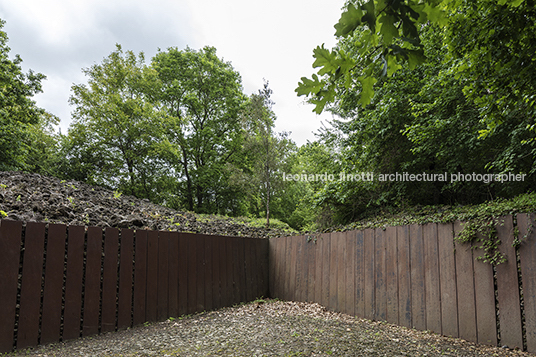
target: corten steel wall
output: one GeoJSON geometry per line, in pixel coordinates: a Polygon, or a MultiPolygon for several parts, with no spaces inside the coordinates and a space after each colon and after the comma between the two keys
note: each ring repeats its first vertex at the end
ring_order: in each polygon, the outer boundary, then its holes
{"type": "Polygon", "coordinates": [[[28,223],[0,220],[0,353],[27,347],[123,329],[150,321],[160,321],[185,314],[214,309],[252,300],[268,294],[268,240],[153,231],[73,226],[54,224],[28,223]]]}
{"type": "Polygon", "coordinates": [[[468,245],[455,243],[453,237],[461,228],[461,223],[416,225],[323,234],[316,236],[301,236],[270,239],[270,296],[288,300],[317,302],[332,310],[369,319],[380,320],[485,344],[524,348],[530,352],[536,352],[536,231],[535,214],[518,214],[515,218],[511,216],[502,217],[503,224],[497,227],[498,236],[501,240],[500,250],[508,257],[508,262],[495,267],[474,259],[482,254],[468,245]],[[512,246],[516,233],[522,244],[516,249],[512,246]]]}

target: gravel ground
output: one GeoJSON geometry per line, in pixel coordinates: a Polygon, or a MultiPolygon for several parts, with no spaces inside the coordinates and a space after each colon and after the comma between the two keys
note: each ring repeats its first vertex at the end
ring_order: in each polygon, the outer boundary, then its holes
{"type": "Polygon", "coordinates": [[[527,353],[471,343],[460,339],[450,338],[380,322],[374,322],[328,311],[317,303],[286,302],[271,300],[258,300],[252,303],[184,317],[113,333],[108,333],[16,352],[5,356],[142,356],[532,356],[527,353]]]}

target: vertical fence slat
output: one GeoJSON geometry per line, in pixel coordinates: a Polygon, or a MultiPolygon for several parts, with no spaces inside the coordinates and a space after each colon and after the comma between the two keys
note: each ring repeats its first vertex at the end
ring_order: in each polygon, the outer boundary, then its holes
{"type": "Polygon", "coordinates": [[[196,312],[197,302],[197,291],[196,287],[197,275],[197,245],[195,235],[191,234],[184,234],[187,238],[188,242],[188,268],[187,291],[187,303],[188,309],[187,313],[190,314],[196,312]]]}
{"type": "Polygon", "coordinates": [[[41,298],[41,287],[43,267],[45,236],[45,223],[28,222],[26,226],[25,235],[25,248],[23,264],[20,305],[17,345],[18,350],[24,348],[38,344],[39,332],[39,325],[41,298]]]}
{"type": "Polygon", "coordinates": [[[512,216],[508,215],[500,218],[500,223],[496,228],[498,237],[502,242],[499,247],[500,251],[507,257],[508,261],[504,263],[500,264],[496,267],[499,311],[500,326],[501,332],[501,344],[509,346],[510,348],[523,347],[522,334],[522,326],[520,310],[520,303],[516,256],[515,248],[512,246],[514,237],[512,216]]]}
{"type": "Polygon", "coordinates": [[[276,259],[277,249],[277,238],[268,238],[268,255],[269,253],[268,259],[269,265],[268,282],[269,280],[268,289],[268,296],[277,296],[275,286],[277,258],[276,259]]]}
{"type": "Polygon", "coordinates": [[[121,232],[120,259],[119,286],[118,303],[118,329],[124,329],[132,326],[132,322],[131,318],[132,316],[132,293],[133,281],[132,277],[133,265],[134,232],[129,229],[122,229],[121,232]]]}
{"type": "MultiPolygon", "coordinates": [[[[96,334],[99,332],[100,289],[101,285],[102,242],[102,228],[93,227],[89,227],[87,233],[86,267],[84,281],[84,318],[82,330],[82,335],[85,336],[96,334]]],[[[50,235],[50,227],[49,229],[49,237],[50,235]]]]}
{"type": "Polygon", "coordinates": [[[391,323],[398,324],[398,268],[397,245],[397,232],[396,227],[387,227],[385,233],[385,268],[386,302],[386,320],[391,323]]]}
{"type": "Polygon", "coordinates": [[[175,317],[179,316],[178,300],[179,278],[179,236],[178,232],[169,232],[169,255],[168,259],[169,273],[168,272],[169,281],[168,285],[169,289],[168,299],[169,307],[169,312],[168,310],[169,317],[175,317]]]}
{"type": "Polygon", "coordinates": [[[102,305],[101,332],[108,332],[115,331],[116,325],[116,307],[118,276],[118,262],[119,240],[119,231],[115,228],[105,228],[104,247],[104,255],[102,289],[102,305]]]}
{"type": "Polygon", "coordinates": [[[148,231],[147,236],[147,262],[146,285],[146,309],[145,307],[146,314],[145,321],[153,322],[157,320],[158,287],[158,246],[159,240],[157,231],[148,231]]]}
{"type": "Polygon", "coordinates": [[[375,302],[375,260],[374,262],[375,254],[375,233],[373,229],[365,229],[364,232],[364,317],[371,320],[374,319],[376,307],[375,302]]]}
{"type": "MultiPolygon", "coordinates": [[[[183,233],[179,233],[178,241],[179,247],[179,272],[178,277],[179,281],[178,292],[178,312],[179,316],[184,315],[188,313],[188,240],[183,233]]],[[[225,254],[224,249],[221,253],[225,254]]]]}
{"type": "MultiPolygon", "coordinates": [[[[459,337],[470,341],[477,342],[476,317],[473,259],[471,246],[467,243],[463,244],[455,241],[455,247],[457,290],[458,311],[459,337]]],[[[454,233],[458,234],[462,228],[460,222],[454,222],[454,233]]]]}
{"type": "MultiPolygon", "coordinates": [[[[494,274],[492,265],[488,263],[484,263],[480,261],[474,260],[473,265],[475,276],[474,280],[475,288],[476,315],[477,321],[477,337],[478,343],[493,345],[497,345],[497,325],[495,303],[495,293],[494,274]]],[[[478,249],[473,251],[473,257],[481,256],[482,252],[478,249]]]]}
{"type": "Polygon", "coordinates": [[[63,331],[63,340],[78,338],[80,336],[82,299],[83,264],[85,232],[85,227],[81,226],[69,226],[67,242],[68,247],[67,258],[67,266],[65,288],[64,326],[63,331]]]}
{"type": "Polygon", "coordinates": [[[346,265],[345,269],[346,279],[346,289],[345,293],[346,297],[346,304],[345,313],[354,316],[355,314],[356,302],[356,292],[355,283],[357,271],[356,264],[356,231],[346,232],[346,244],[345,251],[346,265]]]}
{"type": "Polygon", "coordinates": [[[305,286],[304,282],[305,276],[305,272],[307,261],[304,256],[304,250],[303,245],[305,242],[305,236],[296,237],[296,281],[296,288],[295,301],[304,301],[303,297],[305,290],[305,286]]]}
{"type": "Polygon", "coordinates": [[[245,268],[244,272],[246,280],[246,301],[253,301],[254,292],[255,290],[253,286],[254,282],[253,271],[253,259],[252,254],[254,254],[253,242],[248,238],[244,239],[245,251],[245,257],[244,255],[245,263],[244,261],[245,268]]]}
{"type": "Polygon", "coordinates": [[[296,300],[297,276],[297,268],[298,244],[299,237],[294,236],[290,238],[289,246],[290,246],[289,272],[290,276],[289,281],[288,300],[296,300]]]}
{"type": "Polygon", "coordinates": [[[223,306],[230,306],[232,303],[232,283],[233,279],[232,260],[232,255],[230,251],[230,239],[220,239],[221,249],[222,255],[220,255],[220,274],[221,296],[221,302],[223,306]]]}
{"type": "MultiPolygon", "coordinates": [[[[102,228],[93,227],[89,227],[87,233],[86,265],[84,283],[84,318],[82,332],[83,336],[93,335],[99,332],[100,289],[101,287],[101,273],[102,251],[102,228]]],[[[49,227],[49,244],[50,240],[51,227],[49,227]]],[[[48,249],[47,259],[50,252],[48,249]]]]}
{"type": "Polygon", "coordinates": [[[346,308],[346,266],[347,264],[345,252],[347,235],[346,232],[339,232],[336,237],[336,244],[337,248],[336,253],[338,258],[336,259],[337,263],[337,311],[344,312],[346,308]]]}
{"type": "Polygon", "coordinates": [[[355,252],[354,256],[355,262],[355,286],[354,290],[355,294],[355,309],[354,313],[359,317],[364,318],[365,316],[365,259],[364,253],[365,255],[364,247],[365,249],[364,240],[364,231],[360,230],[355,232],[355,252]]]}
{"type": "Polygon", "coordinates": [[[204,260],[205,264],[204,266],[205,270],[204,283],[204,310],[212,310],[213,308],[213,254],[212,237],[208,236],[204,236],[205,241],[204,256],[204,260]]]}
{"type": "Polygon", "coordinates": [[[375,256],[374,260],[375,264],[375,305],[376,309],[375,312],[375,319],[378,320],[385,321],[386,319],[387,304],[386,295],[385,258],[385,232],[380,228],[375,228],[375,256]]]}
{"type": "Polygon", "coordinates": [[[326,307],[330,306],[329,305],[330,297],[330,262],[331,235],[330,233],[326,233],[321,235],[322,242],[323,248],[323,259],[322,266],[323,264],[322,281],[322,297],[321,304],[326,307]]]}
{"type": "Polygon", "coordinates": [[[158,264],[157,307],[157,320],[160,321],[167,319],[169,317],[168,310],[168,301],[169,295],[168,285],[169,281],[168,268],[169,246],[169,232],[160,231],[158,235],[158,264]]]}
{"type": "Polygon", "coordinates": [[[438,224],[438,242],[439,252],[441,300],[442,334],[454,337],[458,337],[458,319],[457,300],[456,277],[456,270],[454,254],[453,233],[453,228],[452,224],[438,224]]]}
{"type": "Polygon", "coordinates": [[[442,324],[441,315],[441,301],[439,264],[437,226],[438,225],[434,223],[423,226],[424,255],[425,277],[425,286],[426,318],[426,329],[438,333],[442,332],[441,328],[442,324]]]}
{"type": "Polygon", "coordinates": [[[268,253],[269,245],[269,241],[265,239],[258,241],[257,245],[260,246],[260,250],[257,253],[261,255],[258,258],[260,266],[258,268],[258,272],[260,277],[258,282],[259,286],[258,287],[259,291],[258,296],[262,296],[266,297],[269,296],[269,289],[268,285],[269,279],[268,273],[269,265],[269,257],[268,253]]]}
{"type": "Polygon", "coordinates": [[[213,250],[213,262],[212,269],[213,279],[212,283],[213,301],[213,308],[217,309],[223,307],[221,300],[221,276],[222,272],[221,267],[221,262],[223,250],[222,249],[222,242],[225,237],[216,236],[211,237],[213,250]]]}
{"type": "Polygon", "coordinates": [[[423,230],[423,226],[414,224],[409,227],[410,262],[411,268],[411,297],[412,305],[411,309],[412,321],[412,327],[421,330],[426,330],[426,302],[425,298],[426,294],[425,289],[425,264],[424,253],[423,230]]]}
{"type": "Polygon", "coordinates": [[[411,328],[412,326],[412,311],[411,288],[411,277],[410,254],[409,226],[397,227],[397,238],[398,260],[398,302],[399,324],[406,327],[411,328]]]}
{"type": "Polygon", "coordinates": [[[17,296],[17,290],[22,230],[22,222],[3,220],[0,223],[0,270],[3,274],[0,274],[0,310],[0,341],[0,352],[10,352],[13,348],[15,319],[17,296]]]}
{"type": "MultiPolygon", "coordinates": [[[[62,306],[62,296],[66,234],[66,226],[57,224],[49,224],[47,242],[47,256],[45,270],[45,280],[43,296],[43,308],[40,344],[46,344],[59,341],[60,337],[62,306]]],[[[99,278],[99,285],[96,291],[100,291],[100,261],[98,266],[99,278]]],[[[98,299],[97,301],[97,325],[98,323],[98,299]]],[[[101,257],[99,245],[98,257],[101,257]]],[[[88,297],[86,292],[85,302],[87,302],[88,297]]],[[[87,289],[87,279],[86,281],[86,291],[87,289]]]]}
{"type": "Polygon", "coordinates": [[[323,241],[320,235],[316,235],[313,239],[314,239],[315,249],[315,272],[314,270],[315,278],[314,293],[314,297],[313,301],[318,303],[322,303],[323,269],[324,271],[323,264],[323,241]]]}
{"type": "MultiPolygon", "coordinates": [[[[195,312],[205,311],[205,287],[203,283],[205,279],[205,268],[206,264],[205,247],[205,236],[196,236],[194,240],[196,248],[196,279],[195,283],[196,295],[196,305],[195,312]]],[[[241,263],[240,254],[239,253],[238,258],[241,263]]],[[[243,255],[243,249],[242,251],[242,257],[243,255]]]]}
{"type": "Polygon", "coordinates": [[[519,248],[522,279],[524,302],[525,320],[526,336],[527,350],[532,353],[536,352],[536,263],[535,259],[536,255],[536,223],[534,214],[517,214],[517,226],[519,230],[519,237],[521,241],[520,250],[519,248]]]}
{"type": "Polygon", "coordinates": [[[334,311],[338,311],[338,265],[339,259],[338,255],[339,247],[339,233],[335,232],[330,234],[330,256],[329,275],[328,279],[329,285],[329,303],[328,308],[334,311]]]}
{"type": "Polygon", "coordinates": [[[147,271],[147,231],[137,230],[135,236],[135,261],[134,284],[134,302],[133,321],[133,325],[140,325],[146,321],[146,305],[147,271]]]}

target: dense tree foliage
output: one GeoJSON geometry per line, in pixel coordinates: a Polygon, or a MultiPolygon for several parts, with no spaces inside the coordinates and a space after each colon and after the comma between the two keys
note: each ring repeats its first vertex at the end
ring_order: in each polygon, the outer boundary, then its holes
{"type": "MultiPolygon", "coordinates": [[[[449,13],[450,5],[446,2],[437,6],[438,13],[431,18],[414,17],[415,29],[404,33],[405,21],[410,21],[403,16],[396,20],[398,35],[385,33],[382,29],[391,18],[387,15],[395,1],[373,11],[370,2],[360,6],[349,4],[336,28],[340,37],[336,49],[329,51],[320,47],[315,50],[315,66],[321,67],[319,75],[310,80],[304,79],[297,90],[299,94],[308,94],[317,111],[326,109],[342,117],[332,122],[333,128],[321,133],[320,142],[335,153],[340,163],[339,173],[370,172],[377,175],[374,181],[358,181],[338,180],[326,183],[315,194],[316,203],[331,215],[333,222],[346,222],[381,209],[420,204],[455,204],[476,203],[499,197],[509,197],[535,188],[534,101],[535,68],[530,53],[535,53],[533,5],[532,1],[504,2],[483,1],[475,2],[457,1],[457,11],[449,13]],[[525,180],[516,182],[450,180],[450,174],[482,174],[514,173],[525,175],[525,180]],[[447,180],[425,180],[417,182],[406,180],[378,180],[378,176],[405,172],[414,174],[425,173],[430,175],[447,173],[447,180]],[[359,23],[353,23],[352,30],[343,31],[342,24],[357,13],[364,14],[359,23]],[[407,56],[392,57],[393,40],[405,49],[407,56]],[[366,15],[376,10],[376,35],[366,15]],[[369,36],[375,37],[376,45],[362,40],[369,36]],[[377,61],[370,61],[370,53],[375,53],[377,61]],[[412,57],[416,50],[421,51],[417,59],[412,57]]],[[[397,10],[419,5],[408,2],[397,10]]],[[[430,13],[430,5],[423,4],[423,11],[430,13]]]]}
{"type": "Polygon", "coordinates": [[[153,58],[152,66],[158,75],[160,93],[156,94],[166,115],[165,134],[170,144],[169,161],[174,170],[178,183],[177,201],[181,205],[185,205],[188,209],[204,213],[217,212],[233,214],[239,213],[239,205],[231,203],[238,194],[229,184],[229,174],[226,166],[239,161],[242,140],[239,113],[245,100],[242,88],[240,75],[232,68],[231,64],[218,58],[214,47],[206,47],[198,51],[190,49],[180,50],[172,48],[165,52],[160,52],[153,58]]]}
{"type": "Polygon", "coordinates": [[[28,170],[38,172],[47,172],[51,169],[49,163],[52,159],[56,140],[55,136],[49,129],[51,125],[58,123],[58,119],[37,106],[31,98],[42,90],[41,81],[45,79],[44,75],[30,70],[28,74],[23,73],[21,66],[22,58],[18,55],[11,61],[9,54],[10,49],[7,44],[8,40],[7,34],[2,29],[5,22],[0,19],[0,170],[28,170]]]}

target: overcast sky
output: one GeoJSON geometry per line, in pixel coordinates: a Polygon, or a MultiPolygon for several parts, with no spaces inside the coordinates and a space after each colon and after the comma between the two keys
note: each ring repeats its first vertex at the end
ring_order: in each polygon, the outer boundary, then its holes
{"type": "Polygon", "coordinates": [[[44,92],[34,98],[40,106],[61,118],[61,131],[67,133],[72,109],[68,103],[72,84],[87,83],[81,69],[100,62],[115,50],[115,43],[121,44],[124,50],[132,50],[136,53],[144,52],[148,62],[159,48],[164,50],[170,47],[201,49],[205,45],[215,46],[219,57],[230,62],[241,75],[245,93],[249,95],[262,87],[264,78],[268,80],[273,91],[274,109],[277,116],[276,131],[291,131],[293,140],[300,145],[315,138],[312,133],[321,126],[321,122],[332,117],[328,114],[316,115],[312,112],[313,106],[303,103],[303,97],[297,97],[294,91],[300,78],[314,74],[312,52],[317,45],[324,43],[331,48],[335,43],[333,26],[339,19],[344,0],[321,1],[317,0],[150,0],[0,0],[0,18],[6,21],[3,31],[8,33],[11,59],[18,53],[22,58],[24,71],[32,70],[45,74],[48,79],[42,83],[44,92]]]}

